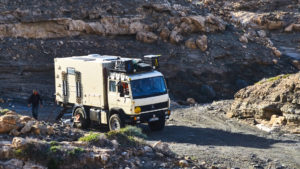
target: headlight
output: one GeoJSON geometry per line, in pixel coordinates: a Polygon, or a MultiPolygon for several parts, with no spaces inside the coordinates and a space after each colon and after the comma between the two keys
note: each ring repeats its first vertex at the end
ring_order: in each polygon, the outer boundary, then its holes
{"type": "Polygon", "coordinates": [[[140,113],[141,112],[141,108],[139,107],[135,107],[134,113],[135,112],[136,113],[140,113]]]}

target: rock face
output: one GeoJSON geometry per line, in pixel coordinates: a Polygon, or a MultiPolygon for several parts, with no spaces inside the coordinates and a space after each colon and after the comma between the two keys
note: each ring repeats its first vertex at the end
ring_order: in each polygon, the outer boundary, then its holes
{"type": "Polygon", "coordinates": [[[115,1],[104,0],[100,3],[96,0],[85,2],[77,0],[65,1],[61,0],[45,1],[32,0],[21,4],[8,1],[3,2],[0,11],[0,81],[0,97],[10,97],[20,99],[26,99],[33,88],[38,88],[45,99],[53,99],[54,87],[54,77],[53,58],[85,55],[95,53],[128,57],[141,57],[148,54],[161,54],[161,66],[160,71],[166,76],[172,97],[176,99],[185,100],[192,97],[198,102],[208,102],[215,99],[232,98],[233,94],[244,86],[238,83],[251,84],[267,76],[273,76],[284,73],[293,73],[297,71],[299,66],[295,64],[298,58],[292,65],[290,59],[285,55],[294,52],[286,52],[280,48],[282,46],[297,49],[297,42],[300,37],[299,26],[299,5],[295,0],[279,1],[259,1],[251,0],[246,2],[241,0],[213,1],[205,1],[197,3],[193,1],[181,1],[177,0],[169,2],[155,0],[150,2],[145,0],[137,1],[130,0],[126,1],[119,0],[115,1]],[[272,60],[277,56],[281,57],[276,63],[272,60]],[[214,95],[207,95],[207,89],[211,90],[214,95]],[[288,34],[280,34],[281,30],[285,30],[288,34]],[[249,74],[256,74],[250,77],[249,74]],[[280,12],[275,12],[280,8],[280,12]]]}
{"type": "Polygon", "coordinates": [[[227,116],[235,117],[243,119],[250,118],[254,118],[258,122],[267,123],[271,126],[277,125],[289,127],[299,129],[300,125],[300,73],[289,75],[283,75],[263,80],[252,86],[247,87],[241,90],[235,94],[235,99],[227,116]]]}

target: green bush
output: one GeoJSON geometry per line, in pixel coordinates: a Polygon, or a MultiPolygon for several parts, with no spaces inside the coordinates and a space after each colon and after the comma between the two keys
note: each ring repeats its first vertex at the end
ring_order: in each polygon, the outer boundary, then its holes
{"type": "Polygon", "coordinates": [[[76,156],[84,152],[84,149],[82,148],[77,147],[73,149],[68,151],[68,153],[67,151],[68,155],[72,156],[76,156]]]}
{"type": "Polygon", "coordinates": [[[56,141],[51,141],[50,144],[52,146],[57,146],[58,144],[58,142],[56,141]]]}
{"type": "Polygon", "coordinates": [[[91,132],[87,135],[79,138],[79,141],[90,142],[95,142],[99,139],[100,135],[99,133],[95,133],[91,132]]]}
{"type": "Polygon", "coordinates": [[[142,138],[146,138],[146,135],[141,132],[143,131],[139,128],[132,126],[126,126],[126,127],[121,129],[117,131],[110,131],[107,133],[106,134],[107,138],[111,140],[115,139],[116,140],[123,146],[125,146],[132,147],[137,145],[142,144],[140,140],[137,139],[137,137],[142,138]]]}
{"type": "Polygon", "coordinates": [[[14,150],[14,155],[17,157],[23,157],[24,155],[24,151],[21,149],[18,149],[14,150]]]}
{"type": "Polygon", "coordinates": [[[9,109],[1,109],[0,111],[0,115],[4,115],[6,113],[10,111],[9,109]]]}
{"type": "Polygon", "coordinates": [[[61,146],[53,145],[55,146],[51,146],[50,148],[50,152],[53,153],[57,153],[61,148],[61,146]]]}
{"type": "Polygon", "coordinates": [[[144,138],[144,140],[147,136],[143,133],[142,134],[142,129],[134,126],[126,126],[125,128],[121,128],[119,132],[127,136],[131,136],[135,137],[144,138]]]}

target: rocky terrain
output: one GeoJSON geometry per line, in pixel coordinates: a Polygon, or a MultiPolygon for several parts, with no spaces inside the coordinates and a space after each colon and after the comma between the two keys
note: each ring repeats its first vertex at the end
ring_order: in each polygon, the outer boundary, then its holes
{"type": "Polygon", "coordinates": [[[300,0],[174,0],[128,0],[124,1],[92,0],[88,1],[72,0],[34,0],[30,1],[18,0],[14,1],[0,0],[0,106],[14,110],[0,109],[0,168],[83,168],[167,168],[266,168],[277,169],[282,168],[295,169],[300,168],[299,107],[300,73],[292,74],[300,71],[300,0]],[[146,126],[128,127],[117,132],[111,132],[95,127],[88,131],[76,129],[64,122],[53,122],[59,108],[53,105],[54,83],[53,61],[54,57],[65,57],[91,54],[93,53],[131,57],[141,57],[148,54],[160,54],[161,72],[166,76],[172,99],[172,114],[163,132],[150,132],[146,126]],[[41,121],[33,120],[24,102],[34,88],[38,89],[47,102],[40,112],[41,121]],[[230,98],[235,100],[217,101],[202,105],[196,104],[230,98]]]}
{"type": "Polygon", "coordinates": [[[64,168],[158,168],[179,168],[183,167],[198,168],[205,168],[209,165],[196,165],[192,159],[179,158],[171,151],[166,143],[157,142],[152,145],[147,144],[143,139],[147,137],[137,127],[128,127],[121,130],[107,133],[91,132],[74,129],[69,126],[57,124],[53,124],[35,120],[28,116],[19,115],[9,110],[1,109],[0,124],[0,168],[6,169],[10,168],[19,169],[42,169],[47,168],[51,169],[64,168]]]}
{"type": "Polygon", "coordinates": [[[1,81],[0,94],[7,98],[24,99],[33,88],[38,88],[46,99],[53,99],[54,87],[53,64],[53,58],[95,53],[131,57],[141,57],[147,54],[161,54],[161,71],[166,75],[173,99],[184,100],[191,97],[198,102],[207,102],[217,99],[232,98],[234,93],[240,89],[256,82],[263,78],[285,73],[291,73],[299,70],[299,2],[295,0],[281,1],[283,0],[239,1],[228,0],[224,1],[205,0],[201,1],[195,0],[157,0],[149,1],[143,0],[115,1],[95,0],[87,2],[76,0],[70,0],[40,1],[35,0],[31,1],[1,1],[0,14],[0,77],[1,81]]]}
{"type": "MultiPolygon", "coordinates": [[[[40,121],[34,121],[30,130],[23,134],[22,131],[24,127],[30,125],[21,121],[17,131],[19,132],[5,132],[8,134],[0,134],[0,152],[1,158],[0,166],[5,167],[18,165],[20,168],[28,166],[38,166],[41,168],[50,165],[56,165],[60,158],[55,158],[62,155],[66,161],[58,165],[68,168],[69,160],[76,160],[78,166],[95,167],[105,167],[101,159],[106,159],[104,156],[108,157],[107,168],[111,165],[116,168],[134,168],[130,160],[140,161],[142,165],[132,162],[138,168],[153,168],[154,163],[159,168],[176,168],[180,167],[179,162],[183,165],[188,164],[190,168],[245,168],[296,169],[300,167],[299,159],[300,157],[300,138],[298,134],[291,134],[281,129],[265,131],[261,130],[255,124],[249,125],[248,121],[240,120],[236,118],[229,118],[225,115],[231,108],[234,100],[225,100],[203,105],[182,106],[173,101],[172,106],[172,114],[166,125],[164,131],[158,132],[151,132],[148,127],[143,125],[139,126],[147,136],[146,136],[136,129],[129,130],[137,136],[138,144],[133,148],[129,146],[127,137],[121,137],[121,139],[111,138],[105,129],[95,127],[91,128],[86,131],[73,128],[64,123],[52,123],[40,121]],[[18,153],[27,153],[27,149],[18,150],[15,145],[20,146],[22,141],[25,142],[25,147],[35,143],[33,155],[37,152],[41,153],[43,159],[28,155],[22,155],[28,157],[25,159],[20,157],[18,153]],[[96,142],[87,142],[83,140],[96,138],[96,142]],[[119,145],[118,148],[114,147],[116,142],[112,140],[117,140],[119,145]],[[155,147],[158,145],[162,145],[158,151],[155,147]],[[135,152],[144,152],[144,154],[135,154],[135,152]],[[113,163],[117,158],[119,163],[117,164],[113,163]],[[152,152],[145,152],[151,150],[146,145],[152,149],[152,152]],[[51,158],[58,159],[53,161],[51,158]]],[[[47,108],[41,109],[41,118],[47,119],[48,115],[55,117],[47,108]]],[[[19,120],[24,119],[33,119],[27,116],[29,114],[20,110],[18,104],[14,105],[18,108],[20,113],[26,116],[19,116],[19,120]]],[[[16,115],[6,110],[2,110],[7,116],[16,115]]],[[[0,119],[2,125],[4,120],[3,115],[0,119]]],[[[129,134],[123,131],[120,132],[127,136],[129,134]]]]}
{"type": "Polygon", "coordinates": [[[290,75],[283,75],[262,80],[254,85],[248,87],[241,90],[235,94],[235,99],[232,105],[230,111],[226,114],[230,117],[236,117],[241,119],[245,119],[250,122],[254,124],[264,125],[270,127],[273,131],[277,128],[284,129],[289,131],[293,133],[300,133],[300,73],[290,75]]]}

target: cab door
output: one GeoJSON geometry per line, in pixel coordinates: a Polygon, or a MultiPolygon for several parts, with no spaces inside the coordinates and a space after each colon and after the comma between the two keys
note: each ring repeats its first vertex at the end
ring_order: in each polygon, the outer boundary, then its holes
{"type": "Polygon", "coordinates": [[[110,80],[109,78],[108,83],[108,103],[109,109],[116,107],[118,105],[117,103],[118,97],[119,99],[117,89],[117,84],[116,80],[110,80]]]}
{"type": "Polygon", "coordinates": [[[120,82],[118,85],[120,100],[118,103],[121,108],[122,106],[122,108],[126,114],[131,114],[132,112],[131,105],[132,107],[132,100],[130,96],[129,87],[129,83],[127,82],[120,82]]]}
{"type": "Polygon", "coordinates": [[[132,112],[131,107],[131,99],[129,90],[129,86],[128,82],[123,81],[119,81],[109,80],[109,84],[108,82],[109,88],[108,98],[109,102],[109,108],[121,108],[126,114],[130,114],[132,112]]]}

